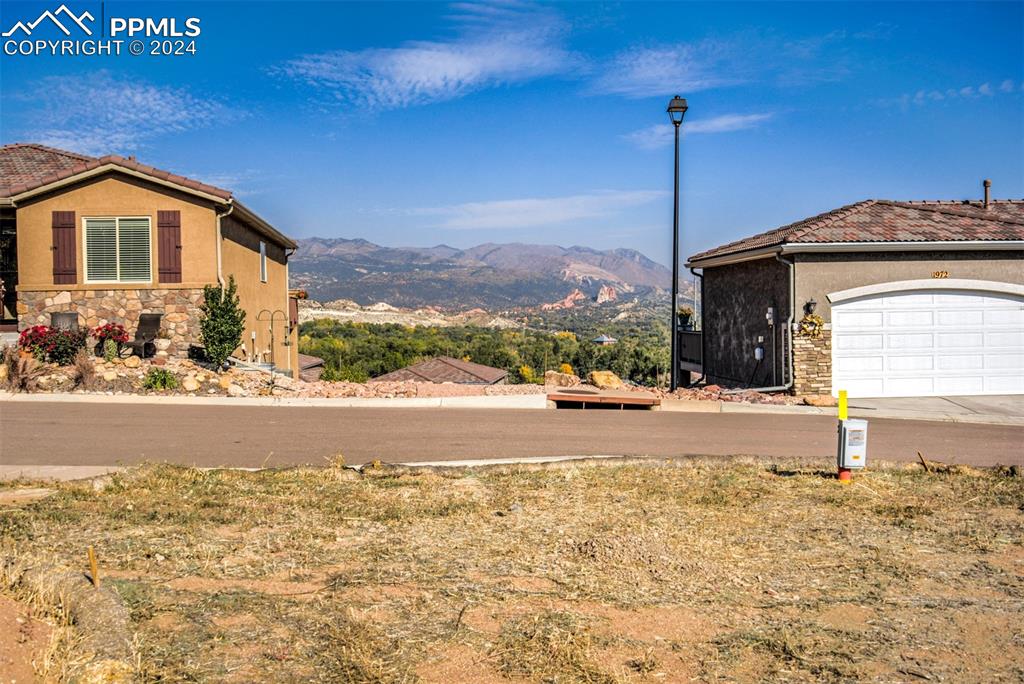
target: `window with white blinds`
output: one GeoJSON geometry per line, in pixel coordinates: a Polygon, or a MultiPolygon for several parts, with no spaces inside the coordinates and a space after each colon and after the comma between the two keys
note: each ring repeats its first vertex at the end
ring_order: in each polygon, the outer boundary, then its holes
{"type": "Polygon", "coordinates": [[[150,282],[152,278],[151,271],[151,223],[149,217],[133,218],[84,218],[85,268],[86,282],[150,282]]]}

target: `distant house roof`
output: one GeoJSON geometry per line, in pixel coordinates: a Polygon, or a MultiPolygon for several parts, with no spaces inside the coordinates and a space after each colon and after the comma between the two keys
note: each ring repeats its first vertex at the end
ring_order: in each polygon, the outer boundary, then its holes
{"type": "Polygon", "coordinates": [[[310,355],[299,353],[298,358],[299,369],[303,371],[306,370],[318,367],[322,367],[324,364],[324,359],[310,355]]]}
{"type": "Polygon", "coordinates": [[[987,208],[981,202],[865,200],[693,255],[688,260],[691,264],[716,258],[791,244],[840,243],[882,243],[988,241],[994,242],[1024,240],[1024,200],[997,200],[990,202],[987,208]]]}
{"type": "Polygon", "coordinates": [[[137,162],[134,158],[109,155],[97,158],[33,143],[15,143],[0,147],[0,200],[10,204],[13,199],[45,191],[49,186],[70,182],[80,176],[96,175],[110,171],[118,171],[146,178],[160,184],[169,185],[190,193],[201,195],[215,202],[234,205],[240,214],[261,233],[288,248],[295,249],[297,244],[235,199],[230,191],[208,184],[137,162]]]}
{"type": "Polygon", "coordinates": [[[616,338],[614,338],[603,334],[591,340],[593,343],[604,344],[609,344],[617,342],[616,338]]]}
{"type": "Polygon", "coordinates": [[[440,383],[449,382],[461,384],[495,384],[506,378],[507,372],[501,369],[448,357],[438,357],[417,363],[370,380],[370,382],[399,381],[407,381],[440,383]]]}

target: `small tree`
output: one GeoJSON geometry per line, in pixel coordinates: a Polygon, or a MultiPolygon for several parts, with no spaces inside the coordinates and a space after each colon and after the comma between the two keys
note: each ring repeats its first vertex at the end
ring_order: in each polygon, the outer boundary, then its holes
{"type": "Polygon", "coordinates": [[[236,285],[233,276],[229,276],[226,288],[208,285],[204,287],[204,301],[200,308],[203,314],[200,324],[201,340],[205,348],[207,358],[220,369],[229,357],[241,343],[245,321],[245,312],[240,308],[236,285]]]}

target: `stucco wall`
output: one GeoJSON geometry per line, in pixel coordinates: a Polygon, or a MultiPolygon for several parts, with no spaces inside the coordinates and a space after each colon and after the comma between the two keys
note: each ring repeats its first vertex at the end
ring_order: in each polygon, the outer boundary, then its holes
{"type": "Polygon", "coordinates": [[[827,322],[831,320],[831,307],[827,297],[829,293],[860,286],[914,279],[931,279],[935,272],[946,271],[949,278],[975,279],[1024,284],[1024,252],[991,251],[987,252],[927,252],[824,254],[796,254],[796,291],[798,315],[802,315],[802,305],[813,297],[818,303],[816,312],[827,322]]]}
{"type": "Polygon", "coordinates": [[[62,285],[60,289],[95,289],[97,285],[84,285],[84,250],[82,244],[82,218],[87,217],[124,216],[150,216],[152,231],[151,245],[152,283],[138,284],[116,284],[117,289],[161,287],[187,289],[216,281],[216,233],[215,212],[212,206],[197,203],[186,196],[157,191],[140,183],[112,177],[105,177],[38,200],[21,204],[17,210],[19,289],[53,289],[52,211],[74,211],[76,215],[76,253],[78,285],[62,285]],[[158,281],[157,238],[157,213],[161,210],[177,210],[181,212],[181,238],[182,282],[163,284],[158,281]]]}
{"type": "Polygon", "coordinates": [[[772,258],[705,269],[704,273],[703,328],[706,347],[705,369],[709,382],[730,386],[767,386],[784,383],[785,326],[788,315],[788,268],[772,258]],[[759,364],[755,359],[754,352],[758,336],[764,336],[765,359],[759,364]],[[765,316],[768,307],[775,307],[775,329],[768,326],[765,316]],[[776,348],[775,375],[771,372],[773,329],[776,348]]]}
{"type": "MultiPolygon", "coordinates": [[[[224,275],[234,274],[241,304],[246,311],[246,329],[242,340],[249,355],[256,353],[260,361],[271,361],[270,320],[258,320],[261,310],[278,311],[274,316],[274,339],[273,362],[281,369],[295,370],[298,366],[297,358],[298,350],[297,329],[288,334],[288,271],[283,249],[268,243],[267,282],[261,282],[260,275],[259,235],[229,216],[223,220],[222,231],[224,238],[222,243],[224,275]],[[251,335],[256,332],[255,346],[251,335]]],[[[240,350],[236,355],[243,356],[240,350]]]]}

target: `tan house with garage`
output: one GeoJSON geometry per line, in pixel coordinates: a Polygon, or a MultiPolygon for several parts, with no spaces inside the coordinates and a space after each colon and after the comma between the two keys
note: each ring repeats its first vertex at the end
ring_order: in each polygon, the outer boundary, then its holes
{"type": "Polygon", "coordinates": [[[49,324],[53,313],[77,312],[80,325],[92,327],[109,322],[123,323],[132,334],[142,313],[162,314],[158,351],[161,356],[185,357],[191,344],[199,344],[200,305],[205,285],[224,283],[233,275],[246,316],[244,341],[235,356],[271,364],[290,375],[297,372],[297,309],[288,292],[288,258],[297,245],[225,190],[114,155],[96,158],[34,144],[17,144],[0,147],[0,275],[3,307],[0,311],[0,329],[19,330],[38,324],[49,324]]]}
{"type": "Polygon", "coordinates": [[[990,200],[987,180],[983,201],[863,201],[691,256],[687,264],[701,279],[701,331],[679,331],[681,368],[703,373],[706,381],[732,387],[758,387],[804,394],[834,394],[845,388],[851,397],[901,397],[1024,393],[1024,200],[990,200]]]}

